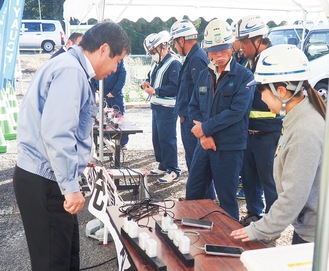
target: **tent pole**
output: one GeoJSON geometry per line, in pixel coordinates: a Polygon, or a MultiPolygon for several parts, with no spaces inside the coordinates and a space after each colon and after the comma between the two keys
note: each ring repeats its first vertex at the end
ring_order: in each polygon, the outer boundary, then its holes
{"type": "MultiPolygon", "coordinates": [[[[313,271],[320,271],[327,270],[327,266],[329,247],[329,226],[329,196],[329,166],[329,126],[328,122],[326,123],[325,140],[323,154],[322,166],[321,181],[320,186],[319,207],[318,211],[316,232],[313,259],[313,271]]],[[[327,110],[326,115],[326,120],[329,120],[329,110],[327,110]]]]}
{"type": "Polygon", "coordinates": [[[99,80],[99,159],[102,163],[104,160],[104,140],[103,142],[104,134],[104,128],[103,130],[104,124],[104,113],[103,102],[104,84],[103,80],[99,80]]]}

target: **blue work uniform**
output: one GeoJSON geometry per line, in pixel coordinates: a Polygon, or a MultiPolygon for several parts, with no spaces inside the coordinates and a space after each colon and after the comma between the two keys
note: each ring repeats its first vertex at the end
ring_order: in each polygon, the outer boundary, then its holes
{"type": "Polygon", "coordinates": [[[127,73],[123,61],[122,61],[118,64],[116,72],[111,74],[106,78],[104,80],[104,97],[109,107],[119,107],[116,109],[120,109],[120,110],[123,116],[125,112],[124,96],[123,89],[126,81],[126,77],[127,73]],[[114,97],[110,98],[107,96],[110,92],[114,97]]]}
{"type": "Polygon", "coordinates": [[[238,204],[235,196],[238,185],[239,174],[242,166],[243,158],[243,151],[247,145],[247,135],[249,116],[252,101],[254,93],[254,87],[246,87],[247,83],[253,80],[253,74],[247,69],[243,67],[232,58],[228,64],[230,69],[222,72],[218,80],[213,70],[209,68],[204,69],[201,73],[193,91],[191,102],[189,104],[189,115],[190,119],[202,122],[202,128],[203,132],[206,137],[212,136],[216,145],[216,151],[203,149],[199,141],[196,147],[191,166],[186,188],[186,200],[203,199],[213,179],[219,201],[222,208],[233,217],[237,219],[239,218],[238,204]]]}
{"type": "MultiPolygon", "coordinates": [[[[118,64],[116,72],[112,73],[107,77],[103,79],[104,89],[104,97],[109,108],[110,107],[116,107],[116,109],[120,109],[120,110],[123,116],[125,112],[124,96],[123,89],[123,88],[126,82],[126,76],[127,74],[123,60],[118,64]],[[110,92],[114,97],[110,98],[107,96],[110,92]]],[[[92,79],[92,82],[96,88],[97,89],[99,89],[99,80],[92,79]]]]}
{"type": "MultiPolygon", "coordinates": [[[[252,215],[261,216],[263,212],[267,213],[275,200],[277,199],[277,193],[273,173],[274,156],[279,138],[280,138],[282,127],[282,122],[281,117],[271,112],[266,103],[263,102],[261,98],[261,92],[256,88],[249,119],[248,142],[244,157],[244,161],[241,173],[242,182],[246,200],[247,208],[250,217],[252,215]],[[265,211],[264,209],[263,194],[265,198],[265,211]]],[[[247,66],[254,74],[259,57],[258,54],[252,66],[248,64],[247,66]]]]}
{"type": "Polygon", "coordinates": [[[281,134],[282,124],[281,118],[275,114],[270,112],[267,105],[261,100],[261,92],[256,88],[249,121],[248,143],[244,156],[244,161],[241,173],[243,187],[245,194],[247,209],[250,215],[262,216],[264,208],[263,194],[264,194],[266,207],[265,208],[265,213],[267,213],[275,200],[277,199],[277,195],[275,183],[273,176],[273,170],[274,156],[277,144],[281,134]]]}
{"type": "MultiPolygon", "coordinates": [[[[112,73],[107,77],[103,79],[104,89],[104,98],[106,102],[108,107],[113,108],[120,111],[123,117],[125,113],[125,108],[124,95],[123,88],[126,82],[126,76],[127,74],[123,60],[118,64],[116,72],[112,73]],[[111,98],[107,96],[110,93],[115,97],[111,98]]],[[[121,138],[120,143],[122,145],[126,145],[128,142],[128,136],[121,138]]],[[[97,89],[99,89],[99,80],[92,79],[93,82],[97,89]]]]}
{"type": "Polygon", "coordinates": [[[169,170],[175,172],[179,177],[181,171],[178,165],[177,142],[177,133],[176,128],[177,120],[177,116],[174,112],[175,99],[177,94],[179,73],[182,65],[178,59],[169,52],[160,63],[151,67],[147,80],[155,90],[155,95],[151,98],[152,120],[152,141],[156,160],[159,164],[158,169],[165,171],[169,170]]]}
{"type": "Polygon", "coordinates": [[[197,42],[191,49],[187,55],[183,64],[179,77],[179,85],[177,97],[175,107],[175,112],[181,119],[180,123],[181,133],[182,142],[185,150],[185,157],[188,170],[189,169],[197,142],[197,138],[193,134],[191,130],[194,125],[192,120],[188,117],[188,104],[191,98],[194,86],[198,78],[200,71],[206,68],[209,62],[208,58],[205,52],[200,47],[197,42]]]}
{"type": "Polygon", "coordinates": [[[248,58],[243,55],[245,54],[240,55],[239,52],[240,51],[235,51],[233,54],[233,56],[238,63],[243,66],[246,67],[248,66],[248,58]]]}

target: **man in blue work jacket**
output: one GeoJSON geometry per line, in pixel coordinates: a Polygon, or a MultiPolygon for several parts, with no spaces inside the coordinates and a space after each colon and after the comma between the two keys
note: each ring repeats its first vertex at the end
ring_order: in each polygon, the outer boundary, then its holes
{"type": "MultiPolygon", "coordinates": [[[[247,215],[241,218],[240,222],[243,226],[247,226],[252,222],[260,219],[264,213],[267,213],[277,198],[277,193],[273,173],[274,156],[279,138],[281,133],[282,125],[281,117],[271,112],[267,105],[261,98],[261,92],[256,88],[249,119],[248,136],[247,146],[244,156],[244,161],[241,173],[243,187],[248,211],[247,215]],[[265,207],[264,204],[263,194],[265,198],[265,207]]],[[[254,73],[261,52],[272,45],[267,37],[268,29],[262,18],[257,15],[248,15],[239,20],[236,26],[236,38],[240,43],[241,48],[244,54],[248,59],[248,63],[247,67],[254,73]]]]}
{"type": "Polygon", "coordinates": [[[170,52],[170,43],[171,37],[168,31],[163,31],[148,35],[144,41],[144,46],[145,50],[152,58],[153,62],[147,78],[141,86],[150,97],[152,113],[152,140],[156,161],[159,163],[157,168],[150,171],[150,175],[165,175],[157,180],[161,183],[164,184],[175,182],[179,180],[181,170],[178,165],[177,140],[177,132],[176,130],[177,116],[174,112],[175,100],[177,94],[179,73],[181,66],[179,59],[170,52]]]}
{"type": "Polygon", "coordinates": [[[207,25],[204,35],[203,48],[207,53],[210,63],[200,74],[195,86],[189,106],[189,116],[195,124],[191,131],[199,140],[192,161],[186,189],[186,200],[203,199],[213,179],[219,201],[222,208],[235,219],[239,218],[238,204],[235,196],[238,185],[239,175],[243,160],[243,152],[247,144],[248,119],[255,88],[245,86],[253,79],[253,74],[247,69],[236,62],[232,57],[232,47],[234,40],[231,28],[225,21],[215,19],[207,25]]]}
{"type": "Polygon", "coordinates": [[[189,119],[188,114],[188,104],[191,98],[193,89],[199,75],[200,71],[207,67],[209,60],[204,50],[202,50],[197,42],[197,35],[198,33],[194,25],[188,20],[182,20],[174,23],[171,28],[171,34],[176,49],[181,56],[186,57],[179,75],[179,87],[176,100],[175,111],[180,119],[181,135],[182,141],[185,151],[185,157],[188,170],[189,169],[192,159],[195,147],[197,143],[197,139],[191,131],[193,125],[193,120],[189,119]]]}
{"type": "MultiPolygon", "coordinates": [[[[120,115],[124,116],[125,112],[125,102],[123,89],[126,81],[127,72],[123,60],[119,64],[118,62],[117,70],[104,79],[103,78],[104,88],[104,98],[106,102],[108,108],[113,108],[116,112],[117,110],[120,115]]],[[[120,141],[122,149],[128,142],[128,136],[124,136],[120,141]]],[[[92,79],[92,81],[95,85],[96,89],[99,89],[99,81],[92,79]]]]}

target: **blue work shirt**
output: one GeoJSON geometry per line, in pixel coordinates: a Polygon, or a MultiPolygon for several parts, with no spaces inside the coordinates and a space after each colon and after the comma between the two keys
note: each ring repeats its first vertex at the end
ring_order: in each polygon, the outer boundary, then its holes
{"type": "Polygon", "coordinates": [[[21,104],[18,120],[18,153],[17,166],[29,172],[57,182],[62,194],[68,194],[80,191],[78,180],[90,159],[91,153],[93,124],[98,110],[95,104],[95,94],[89,81],[94,72],[90,63],[79,46],[72,46],[69,51],[50,60],[37,71],[21,104]]]}

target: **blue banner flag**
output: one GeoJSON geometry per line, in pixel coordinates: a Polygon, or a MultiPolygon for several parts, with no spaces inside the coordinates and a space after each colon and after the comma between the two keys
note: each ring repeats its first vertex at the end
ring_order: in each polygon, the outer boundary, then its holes
{"type": "Polygon", "coordinates": [[[5,26],[7,19],[7,13],[9,0],[3,0],[5,1],[1,3],[0,16],[0,92],[2,89],[3,84],[3,80],[4,70],[3,72],[4,59],[3,54],[4,56],[5,42],[5,26]]]}
{"type": "Polygon", "coordinates": [[[1,9],[0,16],[0,34],[2,38],[0,48],[0,58],[1,64],[0,68],[2,72],[0,76],[0,90],[5,86],[5,82],[9,81],[14,86],[14,78],[15,74],[16,62],[18,51],[18,44],[19,40],[22,17],[24,8],[24,4],[25,0],[5,0],[1,9]]]}

